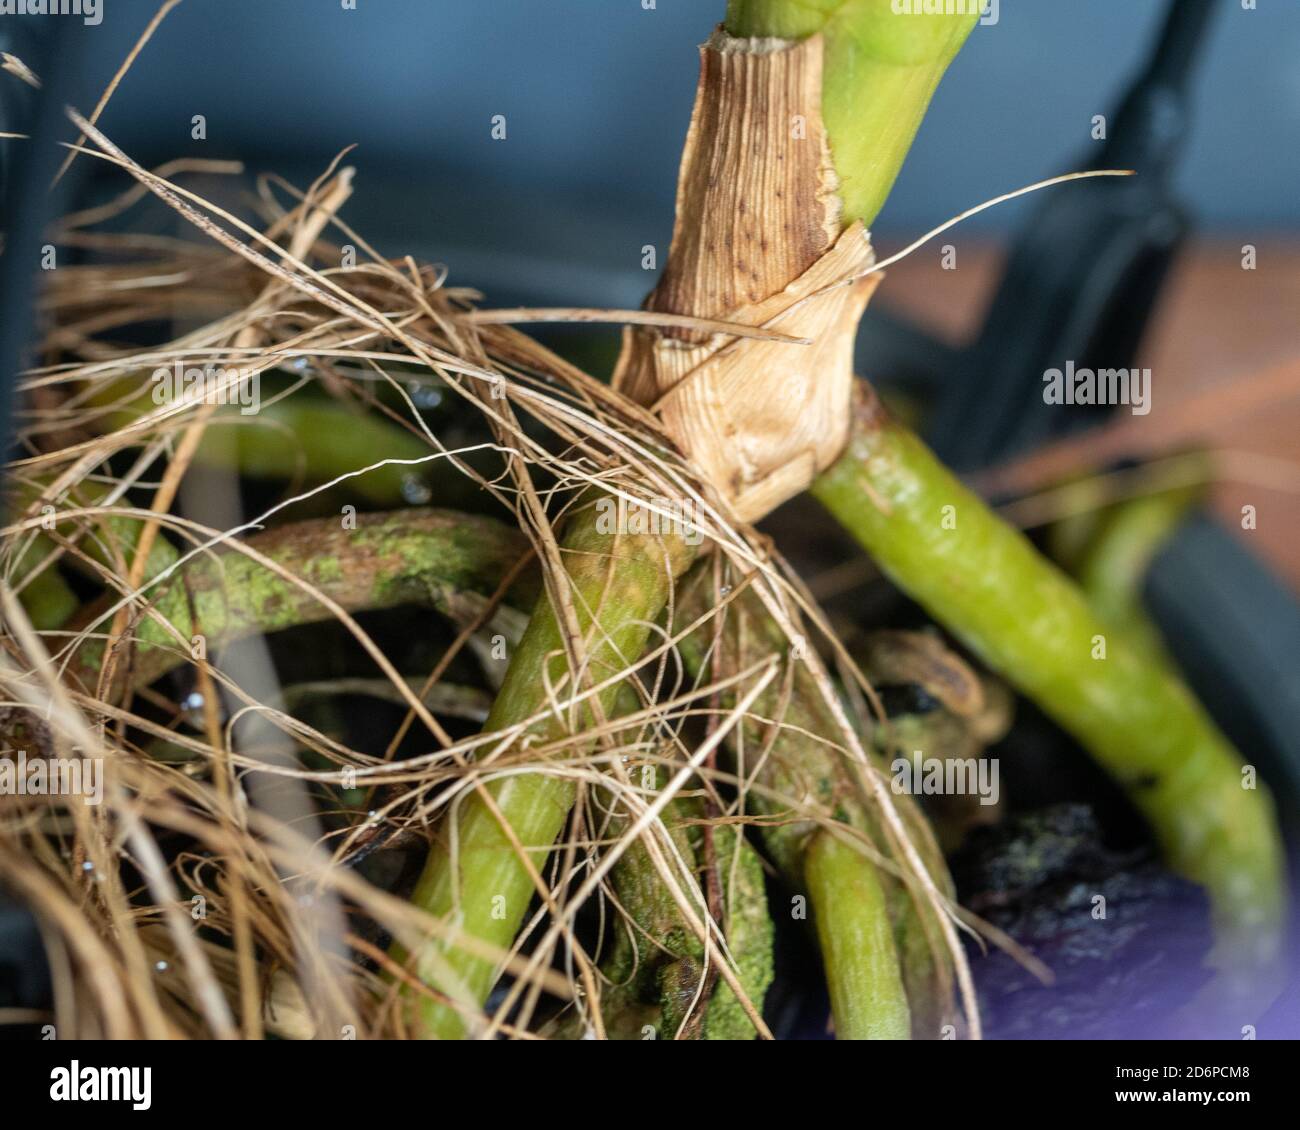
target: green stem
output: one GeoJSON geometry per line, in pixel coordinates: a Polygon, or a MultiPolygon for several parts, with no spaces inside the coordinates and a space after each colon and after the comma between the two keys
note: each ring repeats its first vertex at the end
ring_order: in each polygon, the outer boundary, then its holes
{"type": "Polygon", "coordinates": [[[868,551],[891,580],[1076,737],[1115,778],[1149,820],[1174,868],[1206,887],[1212,903],[1218,939],[1212,959],[1217,967],[1262,970],[1278,953],[1285,905],[1282,853],[1272,801],[1182,682],[1118,627],[1099,619],[1078,587],[946,470],[914,435],[888,418],[868,388],[861,386],[853,435],[843,456],[814,484],[813,493],[868,551]]]}
{"type": "Polygon", "coordinates": [[[818,935],[838,1040],[908,1039],[910,1032],[909,1008],[891,929],[887,899],[872,864],[857,850],[825,830],[814,835],[805,852],[804,875],[818,935]]]}
{"type": "MultiPolygon", "coordinates": [[[[674,582],[693,560],[696,551],[677,536],[654,537],[603,532],[600,515],[592,507],[577,513],[563,541],[564,562],[587,658],[587,674],[598,683],[635,662],[645,649],[651,626],[666,605],[674,582]]],[[[433,845],[412,898],[417,906],[454,926],[459,932],[504,950],[511,945],[535,890],[532,878],[495,813],[480,795],[471,794],[460,805],[455,823],[455,854],[445,839],[433,845]]],[[[484,732],[507,730],[546,710],[550,687],[562,698],[572,694],[562,629],[548,597],[542,597],[513,656],[484,732]]],[[[567,820],[576,793],[572,780],[546,773],[545,763],[536,763],[536,771],[507,777],[486,786],[492,801],[539,871],[567,820]]],[[[497,974],[494,963],[449,941],[430,941],[427,950],[416,957],[416,974],[427,984],[438,987],[441,970],[450,970],[477,1003],[485,1001],[497,974]]],[[[466,1034],[466,1019],[452,1006],[421,996],[414,1008],[417,1033],[425,1037],[458,1038],[466,1034]]],[[[566,729],[549,717],[532,727],[533,744],[562,737],[566,729]]],[[[601,714],[611,713],[623,683],[614,683],[598,696],[601,714]]],[[[572,723],[577,730],[595,721],[591,708],[582,708],[572,723]]]]}
{"type": "Polygon", "coordinates": [[[822,116],[828,132],[847,223],[860,219],[868,227],[883,206],[939,81],[974,26],[978,15],[895,14],[891,0],[729,0],[725,28],[732,36],[801,39],[821,32],[825,41],[822,116]]]}

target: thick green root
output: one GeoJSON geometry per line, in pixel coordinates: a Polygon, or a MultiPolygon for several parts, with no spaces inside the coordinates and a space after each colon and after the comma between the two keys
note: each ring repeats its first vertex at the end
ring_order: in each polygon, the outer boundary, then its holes
{"type": "Polygon", "coordinates": [[[909,1010],[891,925],[887,898],[873,866],[858,850],[823,830],[813,836],[805,851],[804,874],[817,931],[826,974],[837,1038],[847,1040],[908,1039],[910,1034],[909,1010]]]}
{"type": "MultiPolygon", "coordinates": [[[[768,854],[795,889],[806,889],[818,913],[808,873],[808,852],[813,842],[828,835],[814,817],[818,812],[855,830],[879,856],[890,856],[890,839],[873,801],[864,799],[853,768],[838,750],[837,725],[805,665],[796,661],[788,695],[778,679],[753,703],[753,719],[744,722],[725,746],[738,773],[755,782],[746,801],[747,810],[771,819],[763,825],[761,835],[768,854]],[[791,813],[790,800],[802,803],[802,813],[791,813]],[[771,719],[780,724],[776,730],[756,718],[771,719]]],[[[916,1038],[937,1038],[943,1025],[954,1019],[953,970],[931,907],[917,897],[899,877],[882,869],[864,852],[839,841],[822,851],[827,861],[816,876],[859,874],[850,885],[884,892],[884,899],[863,906],[861,914],[883,913],[884,932],[872,935],[888,954],[830,945],[833,940],[818,932],[829,980],[837,980],[842,988],[835,1019],[838,1032],[861,1031],[864,1014],[879,1003],[890,1001],[893,988],[884,971],[896,968],[906,989],[901,1012],[911,1014],[911,1034],[916,1038]],[[844,995],[873,984],[869,1002],[844,995]]],[[[790,643],[754,593],[741,594],[729,608],[714,669],[722,673],[746,668],[767,655],[789,649],[790,643]]],[[[951,897],[951,879],[925,818],[910,795],[898,795],[892,801],[934,884],[951,897]]],[[[690,622],[701,615],[709,599],[709,575],[703,567],[690,578],[684,590],[679,622],[690,622]]],[[[682,655],[693,676],[699,675],[714,634],[711,624],[682,644],[682,655]]],[[[887,759],[871,753],[873,771],[887,774],[887,759]]],[[[886,1031],[893,1021],[881,1016],[878,1031],[886,1031]]],[[[896,1020],[899,1002],[893,1000],[891,1015],[896,1020]]]]}
{"type": "MultiPolygon", "coordinates": [[[[590,507],[576,514],[562,546],[579,628],[586,642],[587,667],[578,683],[599,683],[636,661],[644,652],[652,625],[667,603],[675,580],[695,557],[695,550],[676,535],[657,537],[602,532],[598,513],[590,507]]],[[[535,890],[535,883],[496,814],[480,795],[472,794],[461,803],[454,824],[454,844],[446,828],[430,853],[411,901],[462,933],[503,950],[511,945],[535,890]]],[[[514,728],[549,707],[551,690],[562,700],[573,693],[563,634],[548,595],[540,601],[514,654],[484,732],[514,728]]],[[[540,763],[536,771],[512,775],[486,786],[493,802],[539,871],[566,824],[576,788],[570,779],[548,774],[540,763]]],[[[497,974],[494,962],[441,939],[416,956],[415,973],[429,986],[460,989],[479,1004],[485,1001],[497,974]],[[448,973],[460,983],[449,987],[448,973]]],[[[413,1026],[424,1037],[459,1038],[467,1032],[467,1018],[449,1004],[423,997],[413,1004],[413,1026]]],[[[562,720],[552,716],[532,725],[527,743],[538,744],[591,725],[594,711],[586,705],[562,720]]],[[[622,682],[615,682],[598,696],[601,713],[612,713],[622,682]]]]}
{"type": "Polygon", "coordinates": [[[10,578],[10,585],[19,591],[20,601],[36,631],[54,630],[62,626],[75,613],[80,603],[71,587],[55,565],[36,573],[36,569],[53,549],[47,539],[40,537],[24,552],[16,564],[10,578]]]}
{"type": "MultiPolygon", "coordinates": [[[[774,930],[768,907],[761,860],[740,831],[730,828],[718,828],[714,834],[716,855],[719,865],[725,917],[724,927],[729,949],[736,962],[740,982],[752,1003],[760,1010],[774,975],[773,943],[774,930]],[[738,853],[732,884],[731,859],[738,853]]],[[[754,1026],[730,987],[719,980],[705,1018],[704,1037],[710,1040],[754,1039],[754,1026]]]]}
{"type": "MultiPolygon", "coordinates": [[[[447,610],[466,592],[489,596],[528,548],[522,533],[491,520],[447,511],[413,509],[391,513],[359,515],[345,525],[340,519],[316,519],[282,526],[248,538],[246,545],[350,612],[421,604],[447,610]]],[[[140,619],[133,632],[136,643],[129,678],[133,686],[146,685],[190,658],[193,641],[200,635],[207,650],[243,637],[333,618],[333,612],[312,594],[245,553],[229,549],[217,556],[198,555],[158,584],[152,608],[172,629],[147,614],[140,619]]],[[[103,659],[104,640],[91,638],[79,650],[73,673],[92,689],[103,659]]],[[[151,554],[148,574],[157,578],[180,558],[175,546],[159,537],[151,554]]],[[[82,610],[70,628],[101,620],[107,601],[102,600],[82,610]]],[[[526,599],[537,590],[531,578],[520,585],[514,599],[526,599]]],[[[139,520],[113,519],[126,528],[131,545],[139,520]]]]}
{"type": "MultiPolygon", "coordinates": [[[[428,440],[374,412],[353,410],[336,400],[299,394],[261,406],[255,415],[243,416],[237,408],[223,407],[214,415],[194,457],[197,465],[233,471],[250,477],[325,482],[387,459],[393,461],[346,480],[349,492],[371,505],[389,507],[419,500],[427,461],[435,451],[428,440]]],[[[98,391],[88,403],[106,410],[88,423],[106,432],[125,429],[160,407],[148,392],[134,397],[121,407],[108,408],[130,394],[132,384],[122,379],[98,391]]],[[[445,479],[440,485],[456,485],[457,479],[445,479]]]]}
{"type": "Polygon", "coordinates": [[[1126,625],[1136,642],[1140,643],[1156,663],[1172,663],[1155,624],[1150,620],[1142,601],[1142,584],[1156,554],[1181,523],[1201,492],[1183,487],[1131,499],[1111,507],[1098,517],[1098,527],[1074,571],[1095,612],[1109,624],[1126,625]]]}
{"type": "MultiPolygon", "coordinates": [[[[80,603],[55,562],[21,588],[20,599],[35,628],[44,632],[61,628],[72,618],[80,603]]],[[[130,562],[139,534],[140,520],[110,514],[90,523],[91,529],[80,532],[80,550],[93,561],[106,568],[117,568],[120,560],[130,562]]],[[[15,588],[57,550],[57,543],[44,533],[37,533],[16,564],[12,582],[15,588]]],[[[156,576],[175,561],[178,555],[166,539],[158,538],[151,549],[145,573],[146,579],[156,576]]],[[[69,495],[68,507],[96,506],[105,492],[102,488],[83,488],[69,495]]],[[[21,490],[14,499],[14,509],[18,510],[32,503],[36,496],[31,490],[21,490]]],[[[63,561],[77,562],[75,556],[65,554],[63,561]]],[[[53,518],[58,529],[57,513],[53,518]]]]}
{"type": "MultiPolygon", "coordinates": [[[[754,1039],[755,1028],[729,986],[711,974],[700,939],[686,921],[645,848],[639,841],[620,858],[611,875],[618,902],[630,921],[615,921],[616,939],[604,972],[616,987],[602,995],[603,1019],[612,1038],[702,1038],[712,1040],[754,1039]]],[[[733,826],[716,826],[712,834],[719,886],[723,896],[723,928],[740,981],[751,1001],[760,1009],[773,975],[773,927],[768,911],[760,858],[733,826]]],[[[703,829],[697,821],[703,807],[693,798],[677,798],[665,809],[664,822],[681,857],[692,864],[704,890],[708,879],[703,874],[703,829]]]]}
{"type": "Polygon", "coordinates": [[[843,457],[814,485],[814,494],[863,546],[894,583],[1075,736],[1116,779],[1150,821],[1172,866],[1209,891],[1218,939],[1211,961],[1219,970],[1244,972],[1246,984],[1261,985],[1279,953],[1285,909],[1282,850],[1271,798],[1181,681],[1123,629],[1099,618],[1079,588],[947,471],[914,435],[887,417],[868,388],[861,387],[853,437],[843,457]]]}

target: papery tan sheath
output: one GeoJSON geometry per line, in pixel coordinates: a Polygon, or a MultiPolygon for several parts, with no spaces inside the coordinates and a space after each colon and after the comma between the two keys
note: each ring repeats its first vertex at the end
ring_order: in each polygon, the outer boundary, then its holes
{"type": "Polygon", "coordinates": [[[753,521],[802,490],[841,453],[849,432],[853,344],[858,322],[879,275],[836,286],[868,269],[875,260],[867,232],[858,222],[842,231],[837,183],[821,114],[823,40],[732,39],[720,28],[701,49],[701,74],[679,177],[674,235],[665,272],[645,303],[646,309],[760,325],[813,341],[805,346],[644,327],[627,327],[614,385],[631,398],[658,411],[668,433],[742,520],[753,521]]]}

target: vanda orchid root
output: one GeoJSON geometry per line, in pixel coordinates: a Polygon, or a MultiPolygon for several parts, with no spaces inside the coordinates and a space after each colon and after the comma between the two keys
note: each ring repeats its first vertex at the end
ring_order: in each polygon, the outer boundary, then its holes
{"type": "MultiPolygon", "coordinates": [[[[1288,874],[1272,785],[1196,696],[1143,599],[1143,581],[1213,474],[1200,450],[1179,454],[1198,477],[1123,494],[1079,469],[1052,487],[1076,501],[1033,540],[936,456],[911,428],[928,408],[859,366],[858,331],[893,265],[974,212],[1065,180],[1115,187],[1132,169],[1088,168],[980,204],[887,257],[871,235],[937,88],[988,7],[865,0],[729,0],[704,42],[677,178],[672,242],[640,310],[493,305],[457,268],[374,247],[343,211],[365,193],[365,160],[344,150],[305,187],[203,156],[147,168],[112,124],[111,97],[182,8],[164,3],[96,108],[69,109],[63,179],[95,169],[95,199],[47,226],[59,266],[41,280],[36,348],[20,374],[0,533],[0,884],[38,923],[53,982],[48,1010],[60,1038],[743,1040],[832,1033],[837,1039],[975,1039],[1002,1033],[1007,998],[1056,1017],[1051,993],[1083,951],[1116,996],[1159,980],[1152,1030],[1239,1035],[1276,1001],[1288,959],[1288,874]],[[1021,789],[1023,733],[1060,771],[1068,806],[1021,789]],[[621,337],[607,356],[543,326],[560,321],[621,337]],[[989,987],[998,962],[1011,990],[989,987]]],[[[1034,398],[1063,413],[1102,399],[1139,423],[1162,409],[1148,369],[1060,360],[1034,398]]],[[[35,92],[45,77],[9,54],[1,78],[35,92]]]]}

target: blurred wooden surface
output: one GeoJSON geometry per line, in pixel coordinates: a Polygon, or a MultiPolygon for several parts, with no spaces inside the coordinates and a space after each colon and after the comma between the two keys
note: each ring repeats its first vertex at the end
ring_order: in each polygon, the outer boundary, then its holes
{"type": "MultiPolygon", "coordinates": [[[[1212,490],[1211,505],[1218,516],[1300,592],[1300,394],[1300,277],[1300,240],[1261,234],[1240,239],[1204,242],[1189,248],[1176,268],[1136,364],[1152,369],[1152,413],[1131,419],[1148,430],[1152,446],[1159,447],[1162,425],[1193,397],[1222,396],[1222,414],[1212,414],[1206,437],[1212,447],[1234,453],[1228,461],[1234,477],[1221,479],[1212,490]],[[1265,376],[1291,391],[1241,413],[1232,412],[1232,387],[1265,376]],[[1243,270],[1241,247],[1250,242],[1258,249],[1256,269],[1243,270]],[[1242,506],[1256,507],[1257,529],[1242,530],[1242,506]]],[[[1002,251],[987,243],[950,241],[957,246],[956,269],[944,270],[937,246],[927,247],[890,269],[876,299],[952,343],[966,341],[978,326],[1001,264],[1002,251]]],[[[892,253],[892,241],[881,240],[881,254],[892,253]]]]}

